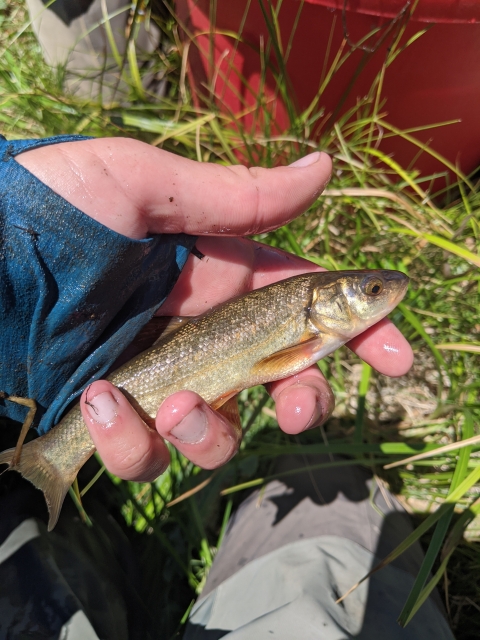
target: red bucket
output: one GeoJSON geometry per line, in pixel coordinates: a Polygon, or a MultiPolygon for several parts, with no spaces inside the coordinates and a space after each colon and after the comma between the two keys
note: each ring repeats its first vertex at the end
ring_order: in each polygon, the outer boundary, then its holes
{"type": "MultiPolygon", "coordinates": [[[[298,113],[306,109],[316,94],[342,44],[344,52],[351,51],[343,65],[334,73],[321,95],[318,106],[325,111],[318,122],[315,134],[320,135],[329,129],[333,123],[366,96],[385,62],[387,51],[405,26],[400,42],[402,47],[420,31],[426,31],[402,51],[386,69],[381,96],[386,101],[381,109],[388,123],[424,142],[467,174],[480,165],[480,3],[476,0],[420,0],[412,13],[412,3],[401,0],[350,0],[344,4],[343,0],[306,0],[302,7],[299,0],[283,0],[277,19],[284,53],[291,40],[286,69],[298,113]],[[453,120],[460,122],[421,131],[417,129],[453,120]],[[361,48],[354,46],[376,29],[361,48]]],[[[289,114],[277,90],[273,72],[268,72],[262,81],[261,51],[266,49],[270,34],[261,5],[269,12],[267,0],[232,0],[214,3],[209,0],[177,0],[177,10],[191,44],[188,54],[190,79],[196,95],[214,99],[220,108],[242,119],[245,127],[254,122],[252,114],[260,90],[268,102],[278,133],[289,127],[289,114]],[[233,36],[241,32],[241,42],[233,36]],[[212,14],[211,7],[216,5],[216,15],[212,14]]],[[[417,168],[425,177],[444,170],[445,166],[429,154],[397,136],[384,135],[379,146],[404,167],[417,168]]],[[[273,68],[279,68],[273,51],[269,57],[273,68]]]]}

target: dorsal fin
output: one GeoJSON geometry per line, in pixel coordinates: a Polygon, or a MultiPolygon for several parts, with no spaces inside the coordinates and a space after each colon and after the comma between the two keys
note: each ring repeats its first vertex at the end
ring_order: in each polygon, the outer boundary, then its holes
{"type": "Polygon", "coordinates": [[[126,347],[126,348],[113,364],[109,371],[111,373],[140,353],[157,344],[158,344],[192,318],[184,317],[180,317],[154,316],[139,332],[131,344],[126,347]]]}
{"type": "MultiPolygon", "coordinates": [[[[159,321],[163,321],[163,329],[161,333],[154,342],[153,345],[156,345],[164,340],[165,338],[170,336],[189,321],[193,319],[193,317],[181,316],[175,316],[173,317],[156,317],[155,320],[159,321]]],[[[160,324],[158,322],[158,327],[160,324]]]]}

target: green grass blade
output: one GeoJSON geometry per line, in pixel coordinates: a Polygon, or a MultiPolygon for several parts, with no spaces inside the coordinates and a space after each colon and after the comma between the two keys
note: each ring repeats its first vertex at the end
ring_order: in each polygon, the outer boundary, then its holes
{"type": "MultiPolygon", "coordinates": [[[[244,490],[253,488],[264,485],[273,480],[297,474],[301,472],[312,471],[319,469],[348,466],[352,466],[358,464],[358,460],[353,459],[349,460],[336,460],[332,462],[321,463],[314,465],[306,465],[296,469],[261,477],[226,488],[221,491],[221,495],[224,496],[244,490]]],[[[375,466],[382,463],[387,459],[380,458],[373,460],[362,460],[362,464],[366,466],[375,466]]],[[[304,453],[310,454],[313,453],[309,447],[304,453]]]]}
{"type": "Polygon", "coordinates": [[[355,444],[360,444],[363,440],[363,432],[365,412],[366,395],[368,391],[372,369],[371,366],[364,362],[362,365],[362,371],[358,391],[358,403],[355,421],[355,428],[353,440],[355,444]]]}
{"type": "Polygon", "coordinates": [[[428,598],[440,580],[446,569],[451,556],[451,552],[447,557],[445,557],[435,574],[426,586],[422,590],[418,596],[416,602],[409,608],[407,608],[407,604],[398,620],[398,622],[402,627],[406,627],[418,611],[428,598]]]}
{"type": "Polygon", "coordinates": [[[404,628],[413,615],[413,611],[417,605],[424,586],[433,567],[435,560],[441,549],[450,524],[454,509],[453,505],[450,505],[450,509],[444,513],[437,523],[434,533],[411,591],[403,608],[398,620],[399,625],[404,628]]]}
{"type": "Polygon", "coordinates": [[[342,442],[331,442],[327,444],[320,443],[316,443],[305,445],[289,444],[285,443],[276,444],[270,442],[264,445],[257,445],[255,448],[252,442],[250,451],[260,456],[272,456],[286,453],[295,455],[312,453],[315,454],[335,454],[351,456],[362,456],[366,454],[375,454],[383,457],[388,456],[409,455],[421,452],[438,451],[440,444],[420,441],[420,442],[410,444],[405,442],[387,442],[371,444],[364,443],[358,444],[342,442]]]}
{"type": "MultiPolygon", "coordinates": [[[[398,620],[399,624],[403,627],[407,625],[431,593],[443,574],[453,551],[452,548],[443,560],[440,567],[428,585],[424,586],[431,571],[435,560],[439,553],[446,535],[453,513],[453,504],[451,511],[444,514],[438,523],[416,580],[398,620]]],[[[471,447],[461,449],[451,484],[450,493],[459,487],[466,474],[471,451],[471,447]]],[[[463,435],[470,438],[473,433],[473,421],[471,413],[467,409],[465,416],[463,435]]]]}
{"type": "Polygon", "coordinates": [[[136,91],[137,95],[139,99],[145,101],[146,99],[146,94],[142,82],[137,60],[136,52],[136,48],[134,39],[133,38],[129,40],[127,47],[127,55],[128,59],[131,78],[136,91]]]}
{"type": "Polygon", "coordinates": [[[449,501],[444,503],[433,513],[414,531],[376,566],[358,582],[349,589],[336,603],[340,602],[345,598],[356,588],[373,574],[389,564],[398,557],[420,538],[446,514],[450,512],[455,503],[459,501],[464,496],[466,492],[480,480],[480,466],[473,470],[465,480],[454,490],[449,494],[449,501]]]}
{"type": "Polygon", "coordinates": [[[388,166],[400,177],[405,181],[405,183],[419,195],[422,201],[427,200],[426,194],[411,177],[411,175],[389,156],[388,156],[377,149],[368,147],[358,149],[361,152],[376,157],[388,166]]]}
{"type": "MultiPolygon", "coordinates": [[[[466,476],[471,453],[473,448],[471,444],[470,447],[469,445],[460,450],[451,485],[454,490],[466,476]]],[[[474,433],[474,422],[472,412],[465,408],[464,413],[464,422],[462,430],[462,442],[470,441],[474,433]]]]}
{"type": "Polygon", "coordinates": [[[442,355],[441,355],[433,341],[426,332],[423,326],[414,313],[413,313],[406,307],[404,303],[400,303],[398,307],[402,312],[406,319],[419,334],[430,348],[439,368],[439,369],[448,367],[447,365],[442,355]]]}
{"type": "Polygon", "coordinates": [[[480,500],[473,505],[462,515],[453,528],[445,544],[443,552],[443,559],[436,573],[420,594],[417,601],[405,623],[408,624],[439,582],[445,571],[452,555],[456,547],[460,542],[467,526],[474,518],[480,514],[480,500]]]}
{"type": "Polygon", "coordinates": [[[95,475],[81,491],[80,494],[80,498],[84,496],[97,481],[105,471],[106,467],[102,464],[100,468],[95,475]]]}
{"type": "Polygon", "coordinates": [[[403,131],[391,125],[382,119],[378,120],[378,125],[383,128],[394,133],[394,134],[399,136],[411,143],[417,146],[425,152],[432,156],[447,168],[455,175],[457,176],[459,180],[468,186],[472,191],[476,190],[474,185],[456,166],[430,147],[420,142],[403,131]]]}
{"type": "Polygon", "coordinates": [[[200,534],[200,543],[203,555],[209,566],[211,566],[213,559],[208,542],[208,538],[204,527],[202,519],[200,514],[195,496],[192,496],[188,503],[190,506],[193,516],[195,522],[198,529],[198,533],[200,534]]]}
{"type": "Polygon", "coordinates": [[[421,233],[411,229],[399,228],[393,228],[389,230],[393,233],[400,233],[416,237],[439,247],[457,256],[478,267],[480,267],[480,257],[467,249],[447,240],[444,238],[430,234],[421,233]]]}
{"type": "Polygon", "coordinates": [[[79,512],[81,520],[89,527],[94,526],[83,506],[81,499],[81,495],[79,491],[77,477],[73,484],[69,489],[69,493],[79,512]]]}
{"type": "Polygon", "coordinates": [[[112,29],[110,20],[110,16],[107,9],[106,0],[101,0],[101,7],[103,19],[103,23],[106,33],[108,43],[112,54],[119,69],[122,67],[123,63],[122,57],[119,52],[117,47],[112,29]]]}
{"type": "Polygon", "coordinates": [[[216,545],[218,549],[221,547],[223,540],[233,507],[233,499],[228,499],[224,514],[220,531],[216,545]]]}
{"type": "Polygon", "coordinates": [[[232,151],[230,146],[227,141],[223,131],[220,127],[217,119],[213,118],[208,122],[210,122],[210,126],[213,132],[216,136],[223,150],[231,163],[235,165],[239,163],[238,159],[235,156],[232,151]]]}
{"type": "Polygon", "coordinates": [[[300,257],[306,257],[305,253],[299,244],[293,232],[289,229],[288,225],[281,228],[281,231],[290,247],[290,251],[300,257]]]}

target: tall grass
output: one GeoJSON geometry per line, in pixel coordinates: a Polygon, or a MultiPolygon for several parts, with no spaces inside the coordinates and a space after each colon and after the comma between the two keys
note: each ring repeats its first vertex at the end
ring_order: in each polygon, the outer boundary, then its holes
{"type": "MultiPolygon", "coordinates": [[[[202,108],[195,107],[186,78],[186,53],[193,44],[179,38],[179,26],[171,7],[158,22],[165,41],[161,53],[152,54],[150,63],[169,81],[166,95],[160,98],[142,87],[142,54],[131,45],[117,70],[127,88],[128,100],[106,106],[94,101],[83,101],[62,92],[65,70],[51,70],[43,62],[21,3],[0,3],[3,35],[0,44],[0,129],[5,136],[33,137],[67,133],[94,135],[128,135],[200,161],[235,163],[242,159],[268,166],[291,162],[307,149],[323,148],[333,155],[335,171],[325,194],[300,218],[274,233],[260,236],[260,240],[307,258],[329,269],[356,268],[395,268],[409,274],[412,284],[405,300],[391,316],[415,348],[415,364],[410,374],[399,380],[386,380],[344,349],[319,364],[335,391],[338,408],[323,430],[292,439],[277,429],[270,399],[260,387],[241,393],[245,438],[235,460],[213,473],[202,471],[173,451],[171,468],[155,482],[143,485],[110,478],[121,501],[121,511],[150,567],[148,609],[165,613],[155,621],[164,638],[174,634],[185,619],[189,602],[200,592],[224,532],[229,515],[245,488],[264,485],[272,476],[272,462],[281,453],[341,453],[350,457],[344,464],[366,464],[397,493],[419,526],[387,562],[419,538],[426,544],[425,561],[399,619],[406,625],[436,583],[442,588],[450,621],[459,639],[476,638],[480,627],[480,588],[478,584],[480,503],[478,493],[480,441],[476,441],[480,416],[479,385],[480,321],[478,317],[480,284],[479,223],[480,195],[477,182],[457,173],[457,186],[434,200],[426,190],[429,181],[402,167],[376,149],[375,137],[380,129],[423,148],[412,132],[397,131],[380,110],[382,77],[378,77],[370,96],[353,111],[338,117],[321,140],[310,135],[322,115],[322,87],[308,108],[299,114],[292,96],[285,64],[275,66],[278,94],[286,104],[292,130],[273,134],[267,110],[258,95],[258,109],[264,109],[263,125],[242,129],[242,119],[219,109],[213,93],[206,93],[202,108]],[[421,453],[427,454],[388,470],[385,465],[421,453]],[[180,595],[163,586],[175,580],[186,586],[180,595]]],[[[280,6],[262,0],[270,34],[259,53],[266,70],[271,50],[280,64],[288,54],[290,43],[282,41],[275,16],[280,6]]],[[[348,48],[333,57],[339,65],[348,48]]],[[[331,80],[331,70],[325,69],[324,84],[331,80]]],[[[393,46],[391,57],[402,53],[393,46]]]]}

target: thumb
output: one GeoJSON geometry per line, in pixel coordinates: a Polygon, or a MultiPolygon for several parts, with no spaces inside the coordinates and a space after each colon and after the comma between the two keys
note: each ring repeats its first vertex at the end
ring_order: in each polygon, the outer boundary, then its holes
{"type": "Polygon", "coordinates": [[[18,156],[18,162],[76,207],[114,231],[132,238],[146,238],[148,234],[169,233],[207,234],[232,236],[253,234],[270,230],[283,225],[302,213],[320,194],[328,182],[331,171],[331,161],[327,153],[315,152],[302,158],[289,166],[270,169],[256,167],[232,166],[196,162],[132,139],[122,138],[97,138],[43,147],[25,152],[18,156]]]}
{"type": "MultiPolygon", "coordinates": [[[[107,196],[110,183],[121,189],[123,196],[127,196],[140,216],[141,238],[150,233],[176,233],[226,235],[230,236],[249,235],[279,227],[302,213],[320,194],[328,182],[331,171],[331,161],[328,155],[318,151],[304,157],[289,166],[270,169],[256,167],[250,168],[239,165],[228,166],[194,161],[134,140],[117,138],[89,140],[82,143],[91,154],[83,170],[90,171],[92,164],[91,157],[95,155],[108,170],[103,187],[97,184],[97,200],[107,196]]],[[[98,182],[103,176],[97,170],[92,178],[98,182]]]]}

